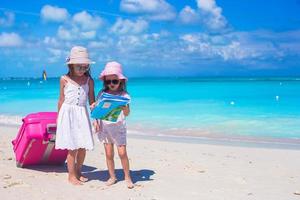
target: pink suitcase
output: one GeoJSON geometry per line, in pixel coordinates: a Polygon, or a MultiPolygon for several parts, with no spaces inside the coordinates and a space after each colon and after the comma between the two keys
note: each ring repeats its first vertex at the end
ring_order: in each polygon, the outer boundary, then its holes
{"type": "Polygon", "coordinates": [[[55,150],[55,143],[56,123],[57,113],[55,112],[40,112],[27,115],[26,117],[22,119],[23,123],[16,138],[12,141],[13,149],[15,153],[16,161],[18,167],[22,167],[30,165],[43,164],[63,164],[66,159],[68,151],[66,150],[55,150]]]}

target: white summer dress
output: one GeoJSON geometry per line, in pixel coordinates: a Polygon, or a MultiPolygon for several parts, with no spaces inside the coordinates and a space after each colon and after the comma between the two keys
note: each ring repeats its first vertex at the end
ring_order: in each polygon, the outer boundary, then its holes
{"type": "Polygon", "coordinates": [[[89,77],[86,84],[80,85],[66,76],[61,76],[66,82],[64,89],[64,94],[65,98],[58,115],[57,124],[57,129],[55,147],[57,149],[64,149],[73,150],[81,148],[92,150],[94,146],[94,144],[91,125],[89,115],[87,108],[87,104],[89,88],[88,81],[89,83],[89,77]]]}

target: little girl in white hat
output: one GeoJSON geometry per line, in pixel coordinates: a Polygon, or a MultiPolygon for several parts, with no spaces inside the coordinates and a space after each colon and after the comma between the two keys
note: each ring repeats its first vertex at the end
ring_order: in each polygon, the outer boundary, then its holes
{"type": "Polygon", "coordinates": [[[90,76],[89,69],[91,62],[89,58],[87,48],[76,46],[71,49],[70,55],[67,61],[69,72],[61,77],[60,82],[60,95],[58,103],[58,111],[57,128],[55,149],[68,149],[67,164],[69,177],[68,178],[69,182],[75,185],[80,185],[88,180],[82,175],[81,170],[85,157],[86,149],[90,150],[93,149],[94,144],[92,134],[91,125],[87,108],[87,101],[91,104],[95,102],[94,91],[94,81],[90,76]]]}

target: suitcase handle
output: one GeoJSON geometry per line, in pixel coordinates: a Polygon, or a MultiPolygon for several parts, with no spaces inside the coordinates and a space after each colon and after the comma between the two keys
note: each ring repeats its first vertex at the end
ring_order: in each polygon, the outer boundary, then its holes
{"type": "Polygon", "coordinates": [[[57,128],[56,124],[47,124],[46,129],[46,130],[50,137],[49,138],[49,142],[55,142],[56,134],[56,126],[57,128]]]}

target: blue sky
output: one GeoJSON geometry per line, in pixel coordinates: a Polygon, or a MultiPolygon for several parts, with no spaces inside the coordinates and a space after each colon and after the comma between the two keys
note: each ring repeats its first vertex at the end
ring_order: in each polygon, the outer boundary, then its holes
{"type": "Polygon", "coordinates": [[[66,72],[65,60],[71,47],[75,45],[81,45],[87,47],[92,58],[96,63],[92,68],[93,76],[98,75],[107,61],[116,60],[123,64],[125,73],[130,77],[145,76],[279,76],[300,75],[300,0],[275,0],[271,1],[251,0],[176,0],[123,0],[119,1],[111,0],[95,1],[89,0],[81,1],[77,0],[63,1],[36,1],[32,0],[24,1],[2,0],[0,7],[0,77],[39,77],[43,69],[47,70],[49,76],[58,76],[66,72]]]}

